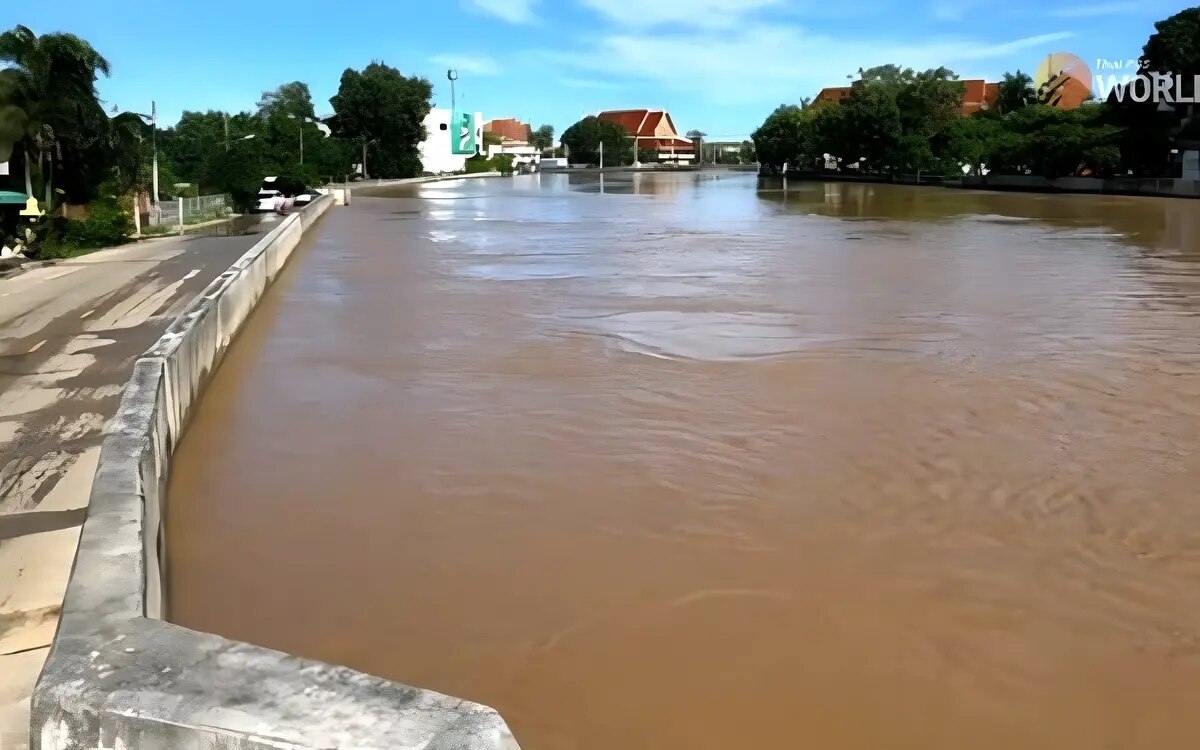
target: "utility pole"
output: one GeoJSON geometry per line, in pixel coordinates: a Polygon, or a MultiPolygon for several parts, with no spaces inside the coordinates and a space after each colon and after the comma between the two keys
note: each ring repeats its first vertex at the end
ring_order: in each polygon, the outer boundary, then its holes
{"type": "Polygon", "coordinates": [[[599,146],[599,167],[602,171],[604,167],[604,144],[601,139],[599,146]]]}
{"type": "Polygon", "coordinates": [[[151,125],[152,123],[152,154],[153,164],[152,168],[153,172],[152,177],[153,199],[156,206],[159,201],[159,178],[158,157],[156,141],[157,119],[156,102],[152,100],[151,125]]]}
{"type": "Polygon", "coordinates": [[[229,130],[228,113],[223,113],[224,129],[225,146],[225,150],[228,151],[229,149],[229,130]]]}
{"type": "Polygon", "coordinates": [[[292,114],[287,114],[286,117],[297,121],[300,129],[300,164],[304,164],[304,141],[303,137],[304,125],[307,122],[314,122],[316,121],[304,116],[299,116],[292,114]]]}
{"type": "Polygon", "coordinates": [[[458,78],[457,70],[449,69],[447,72],[447,77],[450,82],[451,90],[451,109],[453,113],[456,103],[455,86],[455,82],[458,78]]]}

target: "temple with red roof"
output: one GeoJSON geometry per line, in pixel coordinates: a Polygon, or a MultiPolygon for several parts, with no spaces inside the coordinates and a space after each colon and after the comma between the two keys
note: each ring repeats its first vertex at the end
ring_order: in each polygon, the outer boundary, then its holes
{"type": "MultiPolygon", "coordinates": [[[[962,101],[959,108],[959,114],[964,116],[973,114],[982,110],[995,109],[999,99],[999,83],[989,83],[982,79],[969,79],[960,81],[964,84],[964,92],[962,101]]],[[[841,103],[848,99],[852,90],[851,86],[825,87],[816,96],[813,103],[841,103]]]]}
{"type": "Polygon", "coordinates": [[[669,113],[664,110],[640,109],[602,111],[597,118],[602,121],[616,124],[626,130],[635,143],[636,153],[648,150],[655,151],[660,162],[691,162],[694,158],[694,146],[691,140],[679,134],[669,113]]]}

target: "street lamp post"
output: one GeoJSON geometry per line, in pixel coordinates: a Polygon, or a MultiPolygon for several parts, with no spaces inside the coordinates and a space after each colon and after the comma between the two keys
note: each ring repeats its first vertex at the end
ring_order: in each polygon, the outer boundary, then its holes
{"type": "MultiPolygon", "coordinates": [[[[224,141],[225,151],[229,151],[230,144],[229,129],[228,114],[224,112],[224,141]]],[[[255,138],[255,134],[244,135],[233,140],[240,142],[241,141],[246,141],[255,138]]]]}
{"type": "Polygon", "coordinates": [[[303,136],[305,123],[317,123],[318,120],[311,118],[290,114],[285,115],[288,119],[297,120],[300,128],[300,164],[303,165],[304,161],[304,138],[303,136]]]}
{"type": "Polygon", "coordinates": [[[303,136],[304,128],[304,123],[313,121],[309,118],[292,114],[286,114],[287,119],[298,120],[300,131],[300,137],[299,141],[300,149],[300,164],[304,164],[304,140],[303,136]]]}

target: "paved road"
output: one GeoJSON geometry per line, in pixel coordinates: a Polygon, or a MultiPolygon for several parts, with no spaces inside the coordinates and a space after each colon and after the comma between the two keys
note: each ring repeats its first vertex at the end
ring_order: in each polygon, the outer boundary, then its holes
{"type": "Polygon", "coordinates": [[[225,269],[279,219],[271,215],[212,228],[208,234],[161,239],[105,251],[0,280],[0,748],[23,747],[28,729],[28,698],[55,631],[62,598],[87,504],[104,426],[115,411],[134,359],[157,339],[168,324],[202,288],[225,269]]]}

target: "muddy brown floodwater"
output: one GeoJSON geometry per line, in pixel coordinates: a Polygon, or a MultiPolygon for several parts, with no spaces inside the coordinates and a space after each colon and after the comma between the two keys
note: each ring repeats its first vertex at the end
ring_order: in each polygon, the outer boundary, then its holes
{"type": "Polygon", "coordinates": [[[169,506],[171,619],[181,624],[338,663],[489,704],[501,711],[526,749],[786,748],[1183,748],[1200,746],[1200,203],[1160,199],[999,194],[856,184],[757,184],[754,176],[698,173],[595,177],[560,175],[408,187],[328,213],[225,360],[178,452],[169,506]]]}

